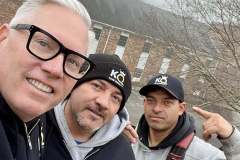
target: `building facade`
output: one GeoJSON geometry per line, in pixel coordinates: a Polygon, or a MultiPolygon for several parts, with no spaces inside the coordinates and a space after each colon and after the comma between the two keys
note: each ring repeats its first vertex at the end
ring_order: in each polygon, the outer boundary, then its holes
{"type": "MultiPolygon", "coordinates": [[[[143,106],[138,102],[142,100],[138,93],[139,87],[146,83],[151,77],[158,73],[168,73],[177,77],[183,82],[186,94],[186,101],[191,105],[201,104],[208,98],[214,99],[217,95],[204,78],[196,70],[203,72],[204,67],[212,67],[211,73],[219,70],[218,74],[221,74],[222,69],[227,66],[218,63],[214,58],[215,48],[209,37],[200,37],[196,31],[192,30],[194,37],[187,41],[184,36],[184,28],[181,28],[181,22],[176,23],[179,19],[179,17],[161,9],[147,5],[137,0],[100,0],[81,0],[88,10],[93,20],[92,30],[94,33],[90,41],[89,53],[93,53],[116,54],[126,63],[132,75],[132,80],[134,85],[134,89],[127,106],[131,113],[135,113],[140,110],[134,105],[143,106]],[[204,64],[203,66],[196,57],[198,57],[204,64]],[[221,69],[216,70],[219,66],[221,69]]],[[[0,0],[0,24],[8,22],[13,15],[16,9],[20,4],[22,0],[0,0]]],[[[222,113],[229,120],[238,125],[236,118],[239,115],[233,116],[232,112],[224,110],[220,107],[210,106],[209,110],[222,113]]],[[[198,31],[205,27],[197,28],[203,24],[190,21],[191,25],[198,31]]],[[[133,117],[135,123],[143,111],[141,106],[141,109],[137,117],[133,117]]]]}

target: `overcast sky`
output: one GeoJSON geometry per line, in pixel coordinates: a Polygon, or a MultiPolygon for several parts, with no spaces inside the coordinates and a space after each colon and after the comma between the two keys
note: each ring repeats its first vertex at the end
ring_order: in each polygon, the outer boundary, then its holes
{"type": "Polygon", "coordinates": [[[169,10],[170,9],[169,4],[172,4],[174,0],[140,0],[146,3],[148,3],[156,6],[163,9],[169,10]]]}

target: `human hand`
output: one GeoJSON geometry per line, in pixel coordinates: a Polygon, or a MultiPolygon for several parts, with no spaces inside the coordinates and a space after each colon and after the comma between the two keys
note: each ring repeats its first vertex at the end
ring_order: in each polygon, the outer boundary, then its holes
{"type": "Polygon", "coordinates": [[[219,138],[225,139],[232,135],[233,130],[233,126],[219,114],[217,113],[215,113],[209,112],[198,107],[193,107],[193,110],[204,119],[203,126],[203,137],[205,140],[209,140],[211,137],[211,135],[216,134],[217,134],[219,138]]]}
{"type": "Polygon", "coordinates": [[[123,132],[123,133],[131,143],[136,143],[138,138],[138,134],[137,133],[131,124],[131,122],[128,122],[128,123],[125,128],[123,132]]]}

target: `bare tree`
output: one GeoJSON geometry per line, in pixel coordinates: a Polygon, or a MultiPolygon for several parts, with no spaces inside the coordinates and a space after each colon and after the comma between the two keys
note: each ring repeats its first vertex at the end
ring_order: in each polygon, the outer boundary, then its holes
{"type": "MultiPolygon", "coordinates": [[[[162,40],[174,49],[175,54],[174,59],[184,64],[187,64],[191,67],[186,71],[188,74],[188,79],[194,87],[189,89],[191,92],[195,86],[202,93],[197,96],[193,96],[192,93],[189,93],[190,100],[192,100],[200,105],[214,105],[224,107],[235,111],[240,112],[240,58],[240,24],[240,0],[234,0],[229,1],[225,0],[214,0],[210,1],[206,0],[174,0],[175,4],[171,4],[172,10],[175,14],[165,14],[165,17],[152,8],[144,12],[144,16],[147,17],[147,28],[158,31],[162,40]]],[[[181,74],[177,70],[174,74],[181,74]]]]}

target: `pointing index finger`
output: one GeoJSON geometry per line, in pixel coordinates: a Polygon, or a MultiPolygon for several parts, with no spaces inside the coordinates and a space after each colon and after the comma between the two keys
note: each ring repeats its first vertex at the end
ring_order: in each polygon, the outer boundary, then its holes
{"type": "Polygon", "coordinates": [[[211,117],[211,112],[209,112],[198,107],[193,107],[193,110],[199,115],[205,119],[207,119],[211,117]]]}

